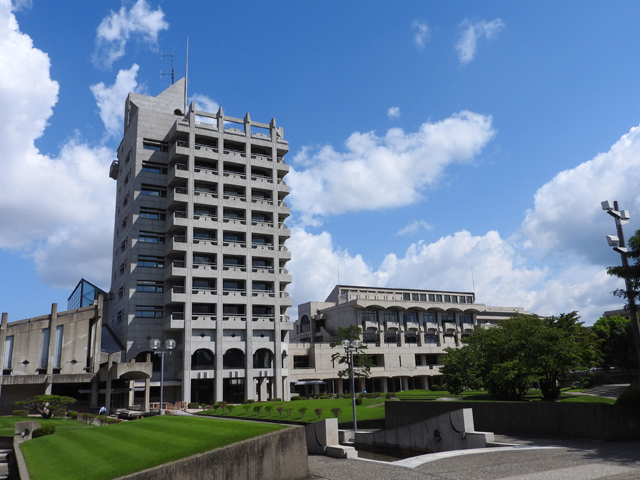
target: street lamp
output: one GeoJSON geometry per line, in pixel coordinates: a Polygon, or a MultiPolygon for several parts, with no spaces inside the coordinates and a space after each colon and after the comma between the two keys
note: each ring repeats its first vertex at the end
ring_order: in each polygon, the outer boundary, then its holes
{"type": "MultiPolygon", "coordinates": [[[[604,210],[615,219],[617,232],[617,236],[609,235],[606,236],[609,246],[613,247],[613,250],[620,253],[624,269],[628,272],[629,265],[628,258],[628,250],[625,244],[624,234],[622,226],[628,223],[630,217],[628,210],[619,210],[618,202],[614,201],[612,207],[609,201],[601,201],[602,209],[604,210]]],[[[630,316],[633,328],[637,366],[640,373],[640,327],[638,323],[636,301],[631,280],[627,274],[625,277],[625,284],[629,306],[630,316]]]]}
{"type": "Polygon", "coordinates": [[[160,403],[159,414],[162,415],[163,413],[163,400],[164,378],[164,356],[168,351],[169,355],[176,346],[176,341],[172,339],[165,340],[165,346],[166,350],[159,350],[161,346],[161,341],[158,339],[152,339],[148,342],[150,347],[155,353],[160,354],[161,358],[161,371],[160,394],[160,403]]]}
{"type": "Polygon", "coordinates": [[[350,341],[345,339],[341,343],[349,357],[351,386],[352,396],[353,419],[354,423],[354,432],[358,431],[357,430],[356,403],[355,391],[354,376],[354,372],[353,353],[357,351],[360,345],[360,340],[354,340],[350,341]]]}

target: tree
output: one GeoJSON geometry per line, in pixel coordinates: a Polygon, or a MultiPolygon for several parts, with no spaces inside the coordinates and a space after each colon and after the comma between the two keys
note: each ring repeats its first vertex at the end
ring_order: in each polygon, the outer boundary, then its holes
{"type": "MultiPolygon", "coordinates": [[[[619,266],[607,267],[607,273],[611,276],[615,276],[625,280],[629,279],[632,287],[632,294],[634,295],[636,302],[640,303],[640,229],[627,241],[627,246],[628,250],[626,255],[629,260],[629,267],[619,266]]],[[[612,293],[617,296],[629,300],[626,289],[617,289],[612,293]]]]}
{"type": "Polygon", "coordinates": [[[604,357],[604,364],[619,367],[623,370],[633,369],[636,365],[635,354],[635,345],[633,339],[633,334],[632,323],[630,319],[620,316],[613,316],[609,317],[602,317],[593,324],[592,330],[602,342],[601,346],[601,350],[604,357]]]}
{"type": "Polygon", "coordinates": [[[487,388],[493,397],[500,400],[523,400],[531,384],[539,380],[543,396],[547,400],[554,400],[559,394],[558,382],[567,371],[600,361],[601,355],[598,349],[599,340],[583,326],[575,312],[543,319],[535,315],[518,314],[494,327],[475,331],[463,341],[464,345],[461,349],[446,349],[441,369],[451,393],[459,393],[464,389],[487,388]]]}
{"type": "Polygon", "coordinates": [[[30,410],[37,410],[44,419],[50,419],[56,410],[62,409],[66,409],[67,406],[77,402],[74,398],[65,396],[51,395],[37,395],[28,400],[15,402],[16,405],[24,407],[30,410]]]}
{"type": "MultiPolygon", "coordinates": [[[[354,378],[369,378],[370,374],[370,367],[374,365],[371,356],[366,354],[367,346],[361,343],[354,353],[354,364],[353,368],[354,374],[354,378]]],[[[331,348],[339,347],[342,348],[341,342],[346,339],[350,341],[359,340],[362,332],[360,327],[354,325],[347,327],[339,327],[336,335],[338,341],[330,343],[331,348]]],[[[340,378],[346,378],[350,377],[349,355],[343,352],[335,352],[331,357],[333,361],[337,360],[339,365],[346,365],[346,367],[337,373],[340,378]]]]}

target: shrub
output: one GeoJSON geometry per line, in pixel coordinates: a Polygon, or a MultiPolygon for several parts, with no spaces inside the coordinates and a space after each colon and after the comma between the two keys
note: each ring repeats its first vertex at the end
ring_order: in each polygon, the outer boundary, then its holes
{"type": "Polygon", "coordinates": [[[444,383],[440,385],[440,391],[443,391],[448,392],[448,387],[446,383],[444,383]]]}
{"type": "Polygon", "coordinates": [[[614,405],[617,406],[635,409],[640,409],[640,390],[627,390],[620,395],[614,405]]]}
{"type": "Polygon", "coordinates": [[[243,402],[243,404],[249,404],[254,403],[254,400],[252,399],[245,399],[243,402]]]}
{"type": "Polygon", "coordinates": [[[75,398],[55,395],[46,395],[36,395],[31,399],[23,401],[15,402],[16,406],[23,407],[28,410],[37,410],[45,420],[52,417],[56,409],[61,408],[66,408],[67,406],[76,402],[75,398]]]}
{"type": "Polygon", "coordinates": [[[289,408],[285,409],[285,411],[286,412],[288,417],[290,417],[293,411],[293,408],[289,408]]]}
{"type": "Polygon", "coordinates": [[[28,417],[28,410],[14,410],[13,412],[13,416],[16,417],[28,417]]]}
{"type": "Polygon", "coordinates": [[[332,397],[329,395],[321,395],[317,398],[322,399],[329,399],[332,397]]]}
{"type": "Polygon", "coordinates": [[[284,407],[280,406],[276,408],[277,412],[278,412],[279,416],[281,416],[284,409],[284,407]]]}
{"type": "Polygon", "coordinates": [[[67,411],[67,417],[73,420],[77,420],[78,418],[78,413],[79,412],[70,410],[71,411],[67,411]]]}
{"type": "Polygon", "coordinates": [[[220,409],[220,404],[216,403],[212,405],[211,408],[214,412],[214,413],[216,412],[219,407],[220,409]]]}
{"type": "Polygon", "coordinates": [[[282,401],[282,399],[280,398],[276,398],[278,397],[274,398],[273,397],[272,401],[277,402],[282,401]]]}
{"type": "Polygon", "coordinates": [[[199,407],[204,410],[207,409],[207,404],[200,404],[199,407]]]}
{"type": "Polygon", "coordinates": [[[355,404],[358,405],[362,405],[363,400],[361,399],[363,398],[356,398],[355,400],[355,404]]]}
{"type": "Polygon", "coordinates": [[[54,434],[56,430],[56,429],[55,425],[51,424],[46,424],[36,429],[34,429],[32,434],[32,438],[36,438],[48,435],[54,434]]]}
{"type": "Polygon", "coordinates": [[[292,396],[291,399],[291,401],[294,401],[303,400],[304,398],[300,396],[292,396]]]}
{"type": "Polygon", "coordinates": [[[385,398],[388,399],[394,398],[396,397],[395,393],[391,392],[385,395],[385,398]]]}
{"type": "Polygon", "coordinates": [[[123,420],[118,418],[107,417],[106,422],[108,425],[111,424],[115,424],[123,422],[123,420]]]}
{"type": "Polygon", "coordinates": [[[433,392],[437,392],[440,391],[440,386],[436,384],[434,384],[428,389],[433,392]]]}
{"type": "Polygon", "coordinates": [[[336,407],[337,408],[332,408],[331,411],[335,418],[338,418],[342,411],[341,409],[336,407]]]}
{"type": "Polygon", "coordinates": [[[104,415],[98,415],[96,418],[96,420],[99,426],[103,426],[107,424],[107,419],[108,417],[104,415]]]}
{"type": "Polygon", "coordinates": [[[340,393],[336,394],[337,398],[340,399],[345,398],[346,396],[346,395],[342,393],[340,393]]]}
{"type": "Polygon", "coordinates": [[[85,424],[91,424],[96,417],[96,416],[90,413],[83,412],[83,413],[78,414],[78,420],[85,424]]]}
{"type": "Polygon", "coordinates": [[[262,408],[261,404],[253,407],[253,411],[259,416],[262,408]]]}
{"type": "Polygon", "coordinates": [[[236,407],[233,405],[226,405],[226,409],[228,414],[230,414],[233,410],[236,407]]]}
{"type": "Polygon", "coordinates": [[[190,409],[196,409],[200,407],[200,404],[196,402],[191,402],[186,406],[190,409]]]}
{"type": "Polygon", "coordinates": [[[323,409],[321,408],[316,408],[314,411],[314,412],[317,416],[317,417],[319,420],[323,412],[323,409]]]}
{"type": "Polygon", "coordinates": [[[224,412],[224,409],[228,406],[228,402],[224,401],[219,403],[220,407],[224,412]]]}
{"type": "Polygon", "coordinates": [[[245,413],[246,415],[251,407],[249,404],[248,404],[243,404],[242,407],[244,409],[245,413]]]}
{"type": "Polygon", "coordinates": [[[304,418],[307,410],[309,409],[306,407],[302,407],[298,409],[298,411],[301,415],[302,418],[304,418]]]}
{"type": "Polygon", "coordinates": [[[273,408],[271,405],[267,405],[269,406],[265,406],[265,411],[268,417],[269,416],[271,415],[271,412],[273,408]]]}
{"type": "Polygon", "coordinates": [[[66,407],[58,407],[53,410],[53,416],[58,417],[62,417],[62,418],[66,417],[67,411],[66,407]]]}

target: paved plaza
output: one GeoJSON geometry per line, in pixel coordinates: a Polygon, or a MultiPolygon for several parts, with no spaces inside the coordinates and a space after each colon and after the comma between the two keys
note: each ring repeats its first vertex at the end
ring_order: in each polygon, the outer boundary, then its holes
{"type": "Polygon", "coordinates": [[[421,463],[413,468],[407,466],[411,461],[388,463],[361,459],[355,460],[334,459],[322,456],[309,456],[311,479],[344,480],[437,480],[592,480],[596,479],[623,480],[640,479],[640,441],[612,442],[599,442],[575,440],[546,439],[527,437],[508,437],[496,435],[496,441],[519,445],[508,449],[484,450],[480,453],[454,452],[421,456],[415,463],[421,463]]]}

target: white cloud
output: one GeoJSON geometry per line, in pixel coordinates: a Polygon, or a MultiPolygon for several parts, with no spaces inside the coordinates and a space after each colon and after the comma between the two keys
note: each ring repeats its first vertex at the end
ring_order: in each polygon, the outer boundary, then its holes
{"type": "Polygon", "coordinates": [[[430,36],[430,31],[428,26],[426,22],[417,20],[414,20],[411,26],[414,31],[414,42],[418,47],[422,48],[428,40],[430,36]]]}
{"type": "Polygon", "coordinates": [[[346,153],[337,152],[330,146],[325,146],[315,151],[308,147],[303,148],[293,159],[298,168],[292,168],[286,180],[291,187],[290,201],[293,209],[301,213],[304,224],[318,222],[318,216],[354,211],[396,207],[411,204],[422,198],[421,190],[439,180],[448,164],[470,162],[494,135],[491,117],[467,111],[462,111],[444,120],[433,123],[424,123],[417,132],[407,133],[398,128],[389,129],[384,137],[379,137],[373,132],[352,134],[346,141],[346,153]]]}
{"type": "MultiPolygon", "coordinates": [[[[0,0],[0,111],[3,112],[3,122],[0,123],[0,138],[3,139],[3,153],[0,159],[3,174],[0,176],[0,248],[18,251],[24,255],[33,256],[37,261],[38,274],[47,277],[46,270],[50,269],[53,285],[74,286],[82,274],[77,268],[79,265],[103,265],[110,258],[110,246],[105,248],[112,236],[109,219],[113,218],[113,185],[107,174],[112,154],[107,148],[90,148],[78,139],[69,140],[55,159],[40,153],[33,142],[42,135],[57,100],[58,84],[49,77],[50,62],[46,54],[35,48],[29,36],[22,34],[6,0],[0,0]],[[67,268],[74,269],[74,279],[52,269],[60,265],[55,256],[62,252],[63,248],[54,251],[51,246],[67,232],[69,242],[60,247],[68,248],[64,253],[70,264],[67,268]],[[88,246],[83,250],[68,247],[82,243],[88,246]],[[91,230],[101,229],[99,236],[91,230]]],[[[109,278],[109,270],[105,270],[106,280],[109,278]]]]}
{"type": "Polygon", "coordinates": [[[90,88],[96,100],[100,115],[109,136],[118,136],[122,135],[124,119],[124,105],[127,95],[131,92],[139,92],[136,77],[139,67],[136,63],[128,70],[120,70],[117,75],[115,83],[112,86],[108,87],[102,82],[92,86],[90,88]]]}
{"type": "Polygon", "coordinates": [[[134,36],[139,38],[151,47],[155,48],[160,31],[168,29],[169,25],[164,19],[164,14],[159,6],[156,10],[151,10],[146,0],[138,0],[129,11],[123,5],[118,12],[111,11],[110,15],[104,18],[97,29],[96,50],[93,57],[94,63],[108,67],[125,54],[126,43],[134,36]]]}
{"type": "Polygon", "coordinates": [[[418,233],[421,229],[428,230],[432,230],[433,226],[422,220],[418,220],[413,222],[397,232],[397,235],[403,235],[414,234],[418,233]]]}
{"type": "Polygon", "coordinates": [[[501,30],[506,26],[499,17],[489,22],[483,21],[472,23],[466,19],[462,22],[460,26],[463,30],[458,41],[455,46],[461,64],[464,65],[473,60],[476,52],[478,39],[483,36],[488,39],[496,37],[501,30]]]}
{"type": "MultiPolygon", "coordinates": [[[[217,113],[220,107],[217,102],[206,95],[196,93],[190,98],[190,102],[194,102],[196,110],[211,113],[217,113]]],[[[212,118],[203,116],[197,116],[196,120],[200,122],[215,124],[217,120],[212,118]]]]}
{"type": "Polygon", "coordinates": [[[572,169],[566,170],[558,174],[535,193],[533,209],[527,211],[519,232],[537,254],[548,255],[555,251],[581,256],[589,262],[604,264],[618,260],[610,252],[605,241],[605,234],[615,234],[615,226],[613,220],[601,210],[600,202],[604,200],[618,200],[621,208],[630,210],[633,223],[627,227],[628,236],[634,233],[629,227],[637,225],[640,212],[640,127],[634,127],[610,148],[608,152],[602,153],[572,169]]]}
{"type": "Polygon", "coordinates": [[[399,118],[401,115],[400,108],[396,106],[397,107],[390,107],[387,112],[388,117],[393,118],[399,118]]]}

